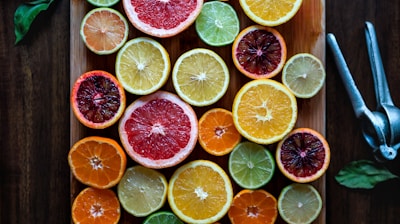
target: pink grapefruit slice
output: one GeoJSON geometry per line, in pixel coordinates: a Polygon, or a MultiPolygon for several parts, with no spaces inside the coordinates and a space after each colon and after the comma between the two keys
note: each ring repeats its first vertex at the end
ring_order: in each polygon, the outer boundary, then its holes
{"type": "Polygon", "coordinates": [[[121,142],[127,153],[133,160],[142,165],[149,168],[159,169],[174,166],[183,161],[193,150],[197,142],[198,130],[198,122],[196,114],[191,106],[182,100],[175,94],[161,90],[149,95],[143,96],[134,101],[126,110],[119,123],[119,134],[121,142]]]}
{"type": "Polygon", "coordinates": [[[203,4],[203,0],[192,0],[188,1],[176,0],[123,0],[123,7],[128,18],[134,27],[143,32],[150,35],[163,38],[177,35],[194,23],[201,10],[203,4]]]}

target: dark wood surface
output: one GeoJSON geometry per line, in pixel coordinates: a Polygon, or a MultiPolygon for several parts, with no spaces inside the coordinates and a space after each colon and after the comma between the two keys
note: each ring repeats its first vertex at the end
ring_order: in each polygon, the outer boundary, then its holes
{"type": "MultiPolygon", "coordinates": [[[[41,13],[33,25],[26,39],[18,45],[14,46],[13,14],[17,6],[24,1],[0,1],[0,72],[0,171],[1,175],[0,194],[0,223],[70,223],[70,173],[66,158],[69,148],[69,120],[70,116],[69,99],[69,70],[70,66],[69,51],[69,1],[55,1],[48,11],[41,13]]],[[[326,136],[331,147],[332,155],[331,163],[326,175],[326,223],[399,223],[398,216],[400,209],[400,181],[394,180],[378,185],[374,190],[350,190],[337,184],[334,177],[340,169],[350,161],[361,159],[373,159],[371,151],[363,139],[348,97],[345,91],[328,48],[326,54],[327,81],[326,86],[326,119],[327,125],[326,136]]],[[[359,0],[355,1],[335,0],[326,0],[326,33],[333,32],[337,38],[358,86],[368,106],[373,109],[376,105],[372,78],[364,39],[364,23],[367,19],[375,24],[384,65],[393,99],[396,105],[400,105],[400,12],[400,1],[385,1],[359,0]]],[[[387,165],[396,173],[400,173],[398,160],[387,165]]]]}

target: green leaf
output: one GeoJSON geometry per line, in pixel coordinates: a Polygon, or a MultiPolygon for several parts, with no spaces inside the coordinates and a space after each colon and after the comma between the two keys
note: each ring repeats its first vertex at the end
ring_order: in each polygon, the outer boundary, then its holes
{"type": "Polygon", "coordinates": [[[29,30],[30,28],[32,23],[40,12],[48,9],[49,5],[55,0],[35,0],[37,1],[33,1],[21,4],[16,10],[14,14],[14,30],[16,38],[15,44],[19,43],[24,37],[29,30]]]}
{"type": "Polygon", "coordinates": [[[354,161],[350,163],[343,168],[339,172],[335,177],[336,181],[340,184],[349,188],[367,189],[371,189],[375,187],[379,183],[392,179],[400,177],[395,175],[382,165],[372,161],[366,160],[357,160],[359,161],[354,161]]]}

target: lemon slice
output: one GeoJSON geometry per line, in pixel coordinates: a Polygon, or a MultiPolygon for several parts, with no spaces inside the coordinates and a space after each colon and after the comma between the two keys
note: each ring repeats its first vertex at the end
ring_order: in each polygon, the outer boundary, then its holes
{"type": "Polygon", "coordinates": [[[99,7],[110,7],[118,3],[121,0],[88,0],[86,1],[93,5],[99,7]]]}
{"type": "Polygon", "coordinates": [[[116,76],[125,89],[127,91],[133,94],[140,95],[147,95],[154,92],[162,87],[168,79],[170,73],[171,67],[169,55],[165,48],[160,43],[153,39],[146,37],[138,37],[127,42],[119,51],[117,55],[115,68],[116,72],[116,76]]]}

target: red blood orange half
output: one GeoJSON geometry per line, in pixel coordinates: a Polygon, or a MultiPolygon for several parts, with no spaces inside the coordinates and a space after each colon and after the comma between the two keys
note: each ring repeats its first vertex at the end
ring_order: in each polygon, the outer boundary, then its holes
{"type": "Polygon", "coordinates": [[[99,70],[94,70],[82,74],[75,82],[71,91],[70,101],[73,112],[76,117],[81,123],[87,127],[95,129],[103,129],[115,124],[122,115],[126,106],[126,96],[123,87],[115,77],[115,76],[105,71],[99,70]]]}
{"type": "Polygon", "coordinates": [[[309,128],[298,128],[293,130],[283,139],[278,143],[276,153],[276,162],[281,172],[291,180],[300,183],[306,183],[314,181],[321,177],[324,174],[328,167],[330,162],[330,148],[325,138],[318,132],[309,128]]]}
{"type": "Polygon", "coordinates": [[[121,142],[127,153],[134,161],[146,167],[158,169],[170,167],[176,165],[184,160],[193,150],[197,142],[198,130],[198,121],[195,113],[191,106],[172,93],[160,90],[152,94],[140,97],[129,106],[127,108],[119,123],[119,133],[121,142]]]}
{"type": "Polygon", "coordinates": [[[128,18],[134,27],[143,32],[152,36],[164,38],[173,36],[178,34],[193,24],[200,12],[203,4],[203,0],[184,0],[186,1],[178,0],[123,0],[123,7],[128,18]]]}

